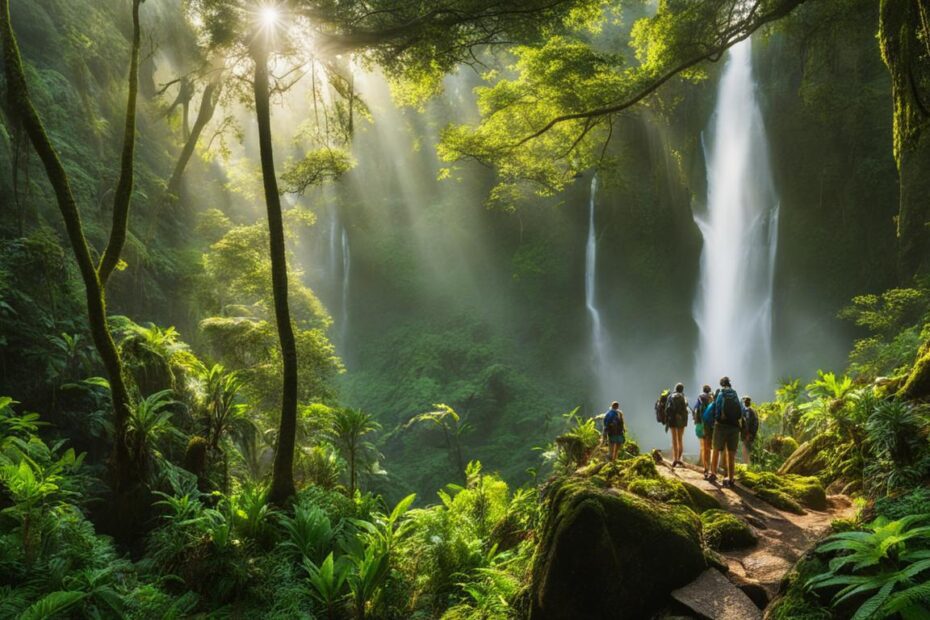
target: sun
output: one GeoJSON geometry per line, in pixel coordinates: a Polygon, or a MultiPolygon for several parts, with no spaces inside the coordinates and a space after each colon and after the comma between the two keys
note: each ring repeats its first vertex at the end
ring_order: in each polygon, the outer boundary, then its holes
{"type": "Polygon", "coordinates": [[[259,18],[263,26],[269,28],[277,25],[280,18],[280,12],[277,6],[267,5],[261,8],[259,12],[259,18]]]}

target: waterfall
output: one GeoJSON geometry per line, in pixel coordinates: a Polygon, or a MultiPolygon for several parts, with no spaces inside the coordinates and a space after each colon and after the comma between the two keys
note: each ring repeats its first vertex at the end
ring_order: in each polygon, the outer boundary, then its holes
{"type": "Polygon", "coordinates": [[[351,257],[347,230],[340,218],[338,209],[334,206],[331,211],[329,226],[329,248],[328,267],[330,282],[328,288],[332,291],[330,304],[334,307],[333,312],[338,335],[337,344],[345,350],[348,333],[349,311],[349,296],[351,257]]]}
{"type": "Polygon", "coordinates": [[[350,281],[351,259],[348,234],[343,224],[341,235],[341,263],[342,273],[341,294],[342,298],[341,309],[341,336],[343,347],[345,349],[348,335],[349,319],[349,291],[350,281]]]}
{"type": "Polygon", "coordinates": [[[591,179],[589,202],[589,226],[586,246],[585,263],[585,301],[591,323],[591,331],[594,372],[595,377],[602,377],[606,370],[606,358],[607,346],[599,312],[596,305],[596,275],[597,241],[595,221],[595,205],[597,189],[597,177],[595,174],[591,179]]]}
{"type": "Polygon", "coordinates": [[[699,342],[696,363],[696,379],[701,383],[714,381],[722,375],[730,375],[738,391],[771,390],[771,356],[773,284],[777,244],[778,204],[769,163],[768,146],[760,109],[756,97],[751,61],[751,39],[732,46],[718,89],[718,98],[711,124],[711,140],[706,153],[708,192],[706,214],[694,214],[703,237],[703,247],[700,263],[700,286],[695,304],[695,319],[699,329],[699,342]]]}

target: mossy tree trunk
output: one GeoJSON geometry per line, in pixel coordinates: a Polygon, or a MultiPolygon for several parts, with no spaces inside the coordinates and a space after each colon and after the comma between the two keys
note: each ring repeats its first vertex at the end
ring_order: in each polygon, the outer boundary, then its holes
{"type": "Polygon", "coordinates": [[[255,64],[253,87],[259,137],[260,157],[268,220],[274,308],[283,364],[283,378],[280,425],[274,459],[272,481],[268,500],[279,505],[286,502],[295,492],[293,469],[297,416],[297,358],[295,337],[289,311],[288,296],[288,281],[284,229],[281,205],[274,164],[270,118],[268,51],[260,42],[252,50],[252,57],[255,64]]]}
{"type": "MultiPolygon", "coordinates": [[[[110,465],[113,491],[118,494],[130,489],[138,479],[138,473],[132,466],[126,436],[131,402],[119,354],[108,327],[104,289],[105,276],[95,264],[84,234],[79,210],[66,172],[30,96],[21,57],[10,17],[9,0],[0,0],[0,36],[2,43],[8,102],[11,116],[19,122],[40,158],[55,195],[85,288],[89,323],[92,338],[108,377],[114,411],[114,447],[110,465]]],[[[139,6],[142,0],[133,0],[133,58],[131,62],[129,106],[126,115],[126,134],[124,142],[120,185],[114,211],[114,225],[123,226],[123,231],[113,231],[107,249],[110,256],[100,263],[107,276],[117,264],[125,236],[125,228],[132,183],[132,156],[135,126],[135,96],[139,46],[139,6]]]]}
{"type": "Polygon", "coordinates": [[[130,68],[129,72],[127,104],[124,125],[123,143],[120,161],[120,174],[114,197],[112,223],[109,240],[97,270],[101,284],[105,287],[107,280],[119,262],[126,238],[134,175],[134,152],[136,129],[136,115],[138,86],[139,58],[141,43],[141,30],[139,13],[142,0],[132,0],[132,34],[130,68]]]}
{"type": "Polygon", "coordinates": [[[899,244],[899,273],[904,281],[917,274],[930,272],[930,171],[930,9],[924,0],[882,0],[880,10],[879,38],[883,58],[891,74],[894,115],[894,152],[899,174],[900,199],[897,225],[899,244]]]}

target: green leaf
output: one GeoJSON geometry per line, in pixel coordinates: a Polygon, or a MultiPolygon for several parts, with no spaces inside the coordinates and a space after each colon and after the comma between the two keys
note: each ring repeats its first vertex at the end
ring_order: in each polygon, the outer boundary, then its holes
{"type": "Polygon", "coordinates": [[[27,608],[20,617],[20,620],[44,620],[50,618],[71,608],[81,601],[86,597],[85,593],[77,591],[56,591],[47,595],[27,608]]]}

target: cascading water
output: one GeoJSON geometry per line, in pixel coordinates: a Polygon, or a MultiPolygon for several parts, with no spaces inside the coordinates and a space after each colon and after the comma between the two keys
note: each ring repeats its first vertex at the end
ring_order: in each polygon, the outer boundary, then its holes
{"type": "Polygon", "coordinates": [[[331,213],[329,231],[329,268],[333,297],[332,305],[338,304],[338,316],[335,321],[339,336],[338,344],[344,349],[347,343],[349,315],[349,296],[351,257],[348,233],[339,216],[338,209],[334,207],[331,213]]]}
{"type": "Polygon", "coordinates": [[[342,297],[341,312],[341,335],[343,346],[345,349],[348,336],[349,320],[349,293],[351,262],[351,258],[348,234],[343,224],[341,235],[341,256],[342,278],[341,293],[342,297]]]}
{"type": "Polygon", "coordinates": [[[769,163],[768,146],[760,109],[756,97],[751,60],[751,41],[747,39],[732,47],[719,85],[717,105],[712,122],[712,135],[706,159],[708,188],[707,212],[694,218],[704,238],[700,264],[700,287],[695,306],[695,317],[699,330],[699,345],[696,363],[696,377],[699,382],[708,382],[729,374],[739,392],[772,389],[771,362],[772,302],[778,221],[778,204],[769,163]]]}
{"type": "Polygon", "coordinates": [[[586,246],[585,265],[585,301],[591,323],[591,331],[594,372],[595,377],[601,377],[606,369],[606,359],[607,345],[599,311],[596,305],[596,275],[597,241],[595,221],[595,207],[597,188],[597,177],[595,174],[591,179],[589,202],[589,226],[586,246]]]}

